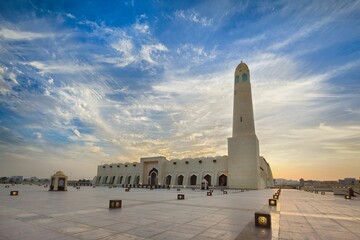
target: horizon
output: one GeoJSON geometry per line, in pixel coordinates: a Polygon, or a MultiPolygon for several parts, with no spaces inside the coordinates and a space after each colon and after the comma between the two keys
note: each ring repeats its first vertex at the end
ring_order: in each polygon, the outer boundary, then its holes
{"type": "Polygon", "coordinates": [[[353,177],[359,180],[360,136],[360,1],[306,1],[302,2],[272,1],[112,1],[105,4],[100,1],[75,2],[56,1],[0,1],[0,176],[32,175],[45,179],[60,169],[72,179],[92,179],[96,174],[98,165],[120,162],[139,162],[141,157],[158,156],[174,159],[221,156],[227,155],[227,138],[231,137],[233,102],[233,76],[236,66],[242,61],[249,65],[256,133],[259,140],[260,153],[270,165],[274,179],[321,179],[325,181],[353,177]]]}

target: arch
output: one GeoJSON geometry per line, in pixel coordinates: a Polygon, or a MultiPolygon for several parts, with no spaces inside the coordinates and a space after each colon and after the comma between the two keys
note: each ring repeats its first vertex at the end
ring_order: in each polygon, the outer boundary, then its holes
{"type": "Polygon", "coordinates": [[[98,179],[97,183],[101,183],[101,176],[99,176],[98,179]]]}
{"type": "Polygon", "coordinates": [[[112,176],[114,177],[111,177],[110,184],[114,184],[114,181],[116,176],[112,176]]]}
{"type": "Polygon", "coordinates": [[[108,179],[108,176],[106,176],[104,182],[104,184],[106,184],[108,179]]]}
{"type": "Polygon", "coordinates": [[[196,185],[197,179],[197,177],[194,173],[190,178],[190,185],[196,185]]]}
{"type": "Polygon", "coordinates": [[[219,186],[227,186],[227,176],[223,174],[219,176],[219,186]]]}
{"type": "Polygon", "coordinates": [[[170,185],[171,183],[172,176],[170,175],[167,176],[165,181],[166,185],[170,185]]]}
{"type": "Polygon", "coordinates": [[[183,175],[179,175],[177,178],[177,185],[183,185],[184,176],[183,175]]]}
{"type": "Polygon", "coordinates": [[[140,175],[136,176],[135,180],[135,184],[138,185],[140,181],[140,176],[138,176],[140,175]]]}
{"type": "Polygon", "coordinates": [[[119,184],[122,184],[123,178],[123,176],[120,176],[119,180],[119,184]]]}
{"type": "Polygon", "coordinates": [[[208,182],[208,186],[211,186],[211,176],[208,174],[204,176],[204,179],[208,182]]]}
{"type": "Polygon", "coordinates": [[[131,184],[131,175],[127,177],[127,183],[125,184],[131,184]]]}
{"type": "Polygon", "coordinates": [[[149,173],[148,182],[149,185],[157,185],[158,174],[158,170],[154,168],[152,168],[149,173]]]}

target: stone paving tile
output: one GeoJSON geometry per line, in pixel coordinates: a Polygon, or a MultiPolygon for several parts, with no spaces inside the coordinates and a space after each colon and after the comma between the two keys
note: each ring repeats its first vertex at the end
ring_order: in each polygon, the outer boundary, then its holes
{"type": "Polygon", "coordinates": [[[92,227],[87,225],[81,224],[72,224],[71,226],[67,226],[62,228],[58,230],[58,232],[63,233],[70,234],[74,234],[83,232],[92,230],[94,228],[92,227]]]}
{"type": "Polygon", "coordinates": [[[194,235],[188,233],[184,233],[172,231],[167,231],[160,234],[156,235],[152,237],[151,238],[151,239],[162,240],[183,240],[190,239],[194,237],[194,235]]]}
{"type": "Polygon", "coordinates": [[[111,230],[100,228],[97,229],[80,233],[74,234],[73,236],[80,239],[88,240],[92,240],[101,239],[108,236],[117,234],[116,233],[116,232],[111,230]]]}
{"type": "Polygon", "coordinates": [[[235,224],[231,224],[219,223],[211,227],[214,229],[224,230],[228,231],[237,232],[241,232],[241,231],[245,225],[245,223],[243,226],[239,224],[236,224],[234,221],[233,223],[235,224]]]}
{"type": "Polygon", "coordinates": [[[122,234],[118,234],[106,237],[101,239],[102,240],[145,240],[148,238],[143,238],[141,237],[129,234],[124,233],[122,234]]]}
{"type": "Polygon", "coordinates": [[[146,238],[150,238],[155,235],[159,234],[165,231],[165,230],[149,227],[145,227],[143,226],[138,228],[132,229],[126,232],[126,233],[137,236],[146,238]]]}
{"type": "Polygon", "coordinates": [[[207,229],[207,230],[199,235],[200,236],[206,237],[209,239],[214,239],[227,240],[231,240],[236,239],[236,238],[239,234],[238,232],[234,232],[221,230],[215,229],[207,229]]]}
{"type": "Polygon", "coordinates": [[[118,232],[123,232],[127,231],[131,229],[138,228],[141,226],[139,225],[133,224],[122,222],[124,223],[119,223],[111,225],[104,227],[104,228],[112,230],[118,232]]]}
{"type": "Polygon", "coordinates": [[[291,232],[280,230],[280,234],[279,239],[282,240],[321,240],[320,236],[319,236],[314,232],[309,232],[305,234],[304,233],[292,232],[291,232]]]}
{"type": "Polygon", "coordinates": [[[328,230],[324,230],[316,231],[318,235],[319,235],[321,239],[327,240],[332,239],[339,239],[354,240],[358,240],[359,238],[358,236],[350,232],[343,232],[333,231],[329,229],[328,230]]]}
{"type": "Polygon", "coordinates": [[[203,227],[195,226],[187,224],[183,224],[185,225],[180,225],[172,229],[172,231],[180,232],[183,233],[187,233],[195,235],[200,234],[200,233],[205,231],[208,228],[203,227]]]}

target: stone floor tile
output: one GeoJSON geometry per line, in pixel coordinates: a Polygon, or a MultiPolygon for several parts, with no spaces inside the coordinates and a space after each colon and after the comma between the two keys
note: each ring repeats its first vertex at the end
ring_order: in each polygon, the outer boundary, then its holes
{"type": "Polygon", "coordinates": [[[87,231],[75,234],[73,236],[80,239],[89,240],[94,240],[103,238],[111,235],[115,235],[117,233],[114,231],[101,228],[98,228],[98,229],[87,231]]]}
{"type": "Polygon", "coordinates": [[[118,232],[123,232],[128,231],[128,230],[137,228],[141,227],[140,225],[125,223],[116,223],[118,224],[109,225],[104,227],[104,228],[112,230],[118,232]]]}
{"type": "Polygon", "coordinates": [[[123,233],[122,234],[118,234],[106,237],[101,239],[102,240],[145,240],[148,238],[144,238],[137,236],[129,234],[123,233]]]}
{"type": "Polygon", "coordinates": [[[152,237],[151,238],[151,239],[164,240],[184,240],[193,238],[195,235],[187,233],[178,232],[172,231],[167,231],[160,234],[156,235],[152,237]]]}
{"type": "Polygon", "coordinates": [[[185,233],[187,233],[195,235],[200,234],[200,233],[205,231],[208,228],[203,227],[190,225],[188,224],[183,224],[185,225],[180,225],[172,229],[172,231],[180,232],[185,233]]]}
{"type": "Polygon", "coordinates": [[[215,229],[207,229],[207,230],[200,234],[200,236],[208,237],[210,239],[227,240],[237,239],[235,238],[240,234],[236,232],[234,232],[221,230],[215,229]]]}
{"type": "Polygon", "coordinates": [[[95,228],[93,227],[88,225],[80,224],[72,224],[71,226],[67,226],[62,228],[58,230],[58,232],[68,234],[74,234],[83,232],[92,230],[95,228]]]}
{"type": "Polygon", "coordinates": [[[154,228],[142,226],[142,227],[137,228],[126,231],[126,233],[137,236],[146,238],[150,238],[155,235],[159,234],[165,231],[165,230],[154,228]]]}
{"type": "Polygon", "coordinates": [[[325,240],[336,239],[353,240],[359,240],[358,236],[357,235],[350,232],[343,232],[333,231],[329,229],[328,230],[324,230],[316,231],[320,238],[325,240]]]}

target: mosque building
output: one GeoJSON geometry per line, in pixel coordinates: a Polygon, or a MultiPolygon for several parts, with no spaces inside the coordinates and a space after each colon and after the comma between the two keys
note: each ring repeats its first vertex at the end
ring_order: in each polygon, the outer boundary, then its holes
{"type": "Polygon", "coordinates": [[[207,157],[199,158],[192,158],[168,160],[162,156],[141,158],[140,162],[126,163],[116,163],[100,165],[97,170],[97,175],[94,179],[94,185],[128,185],[137,186],[141,185],[181,187],[225,187],[239,189],[263,189],[273,186],[273,178],[271,169],[269,164],[264,157],[259,155],[259,142],[255,132],[255,128],[249,69],[245,63],[241,62],[237,67],[234,74],[234,89],[233,122],[232,137],[228,138],[228,156],[207,157]]]}

